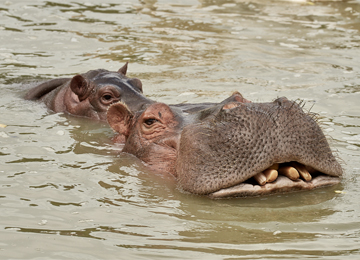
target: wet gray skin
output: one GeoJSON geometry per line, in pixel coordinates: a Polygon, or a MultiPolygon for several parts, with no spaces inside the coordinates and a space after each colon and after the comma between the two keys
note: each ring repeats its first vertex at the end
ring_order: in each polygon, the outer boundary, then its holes
{"type": "Polygon", "coordinates": [[[224,102],[202,110],[193,112],[185,111],[178,107],[170,107],[164,104],[158,103],[150,105],[147,109],[134,115],[122,104],[115,104],[110,107],[108,113],[108,121],[114,130],[125,135],[126,141],[123,151],[134,155],[141,159],[153,170],[164,173],[169,173],[175,176],[181,189],[191,193],[206,195],[215,198],[234,196],[255,196],[312,189],[331,185],[339,183],[342,172],[342,168],[332,153],[323,133],[311,114],[304,113],[300,105],[285,98],[280,98],[270,103],[251,103],[238,101],[231,97],[224,102]],[[254,178],[276,163],[280,164],[279,174],[277,180],[259,185],[254,178]],[[301,175],[293,180],[281,174],[281,169],[296,162],[304,168],[308,169],[309,179],[301,175]]]}
{"type": "Polygon", "coordinates": [[[106,121],[106,112],[109,105],[120,101],[126,104],[133,111],[141,110],[146,104],[154,103],[142,94],[142,84],[140,80],[136,78],[130,78],[126,77],[128,62],[116,72],[110,71],[103,69],[91,70],[85,73],[76,75],[72,78],[58,78],[44,82],[29,90],[25,96],[26,100],[38,100],[44,102],[48,108],[55,112],[65,112],[74,115],[102,121],[106,121]]]}

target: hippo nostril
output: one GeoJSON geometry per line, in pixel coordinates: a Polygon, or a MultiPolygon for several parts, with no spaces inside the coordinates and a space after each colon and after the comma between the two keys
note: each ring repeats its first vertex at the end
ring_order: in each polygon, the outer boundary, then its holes
{"type": "Polygon", "coordinates": [[[279,97],[281,98],[277,98],[277,99],[273,101],[276,103],[280,106],[287,106],[285,105],[293,102],[289,101],[286,97],[279,97]]]}
{"type": "Polygon", "coordinates": [[[222,108],[223,110],[230,109],[240,106],[240,103],[230,102],[232,103],[225,104],[222,108]]]}
{"type": "Polygon", "coordinates": [[[246,106],[245,103],[235,102],[228,102],[230,103],[225,103],[227,104],[223,105],[222,110],[228,110],[239,107],[243,107],[246,106]]]}

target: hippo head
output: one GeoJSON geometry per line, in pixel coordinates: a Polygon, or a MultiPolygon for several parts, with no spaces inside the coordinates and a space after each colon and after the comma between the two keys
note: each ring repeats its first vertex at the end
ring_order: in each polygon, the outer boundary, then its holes
{"type": "Polygon", "coordinates": [[[232,98],[212,107],[191,113],[187,113],[177,107],[170,106],[160,103],[151,104],[144,110],[133,114],[124,104],[118,103],[109,107],[107,118],[112,128],[119,133],[125,135],[126,139],[123,151],[134,155],[142,160],[155,171],[171,173],[177,178],[180,188],[191,193],[208,195],[213,198],[236,196],[256,196],[281,192],[286,192],[311,189],[335,184],[339,182],[342,174],[342,168],[333,155],[323,133],[311,114],[305,113],[297,103],[284,98],[279,98],[269,103],[251,103],[242,98],[240,94],[235,94],[236,99],[232,98]]]}
{"type": "Polygon", "coordinates": [[[70,87],[65,98],[66,111],[71,114],[106,121],[106,113],[109,105],[120,101],[127,104],[128,108],[132,111],[140,110],[144,104],[152,103],[153,102],[142,95],[142,84],[140,80],[136,78],[129,78],[125,76],[127,71],[127,63],[116,72],[113,72],[102,69],[89,71],[86,73],[77,75],[72,78],[70,82],[70,87]]]}

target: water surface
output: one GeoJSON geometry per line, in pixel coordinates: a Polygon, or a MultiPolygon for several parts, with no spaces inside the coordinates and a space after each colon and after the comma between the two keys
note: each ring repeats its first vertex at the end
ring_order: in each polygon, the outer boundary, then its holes
{"type": "Polygon", "coordinates": [[[36,0],[32,1],[11,0],[0,3],[0,123],[7,126],[0,129],[0,259],[302,259],[358,259],[360,255],[360,102],[360,1],[293,1],[189,0],[67,1],[58,2],[36,0]],[[133,156],[118,154],[122,147],[111,143],[112,130],[105,124],[48,111],[42,104],[26,101],[22,97],[31,82],[59,77],[68,77],[97,68],[118,70],[126,61],[130,61],[128,75],[142,79],[146,96],[159,101],[169,103],[219,102],[237,90],[252,101],[270,101],[281,96],[306,101],[305,109],[318,113],[322,127],[346,172],[341,185],[307,192],[247,199],[214,200],[181,192],[169,177],[153,175],[133,156]]]}

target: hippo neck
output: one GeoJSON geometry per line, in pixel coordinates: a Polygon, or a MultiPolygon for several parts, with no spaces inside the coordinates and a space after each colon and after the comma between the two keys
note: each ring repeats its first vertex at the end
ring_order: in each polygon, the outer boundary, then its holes
{"type": "Polygon", "coordinates": [[[72,91],[71,92],[70,86],[68,81],[68,83],[64,85],[53,90],[47,94],[42,97],[43,102],[45,103],[47,107],[55,112],[65,112],[66,110],[66,103],[63,102],[66,101],[66,97],[70,96],[72,91]]]}

